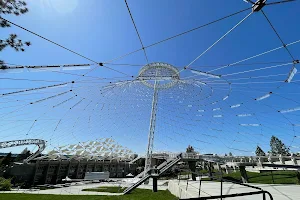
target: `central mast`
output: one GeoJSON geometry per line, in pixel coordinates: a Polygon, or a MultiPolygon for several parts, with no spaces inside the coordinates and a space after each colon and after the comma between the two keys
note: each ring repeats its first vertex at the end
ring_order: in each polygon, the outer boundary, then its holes
{"type": "Polygon", "coordinates": [[[157,104],[158,100],[158,86],[159,82],[156,77],[157,77],[157,71],[156,69],[156,74],[154,86],[154,90],[152,102],[152,106],[151,113],[149,129],[148,140],[147,153],[145,163],[145,167],[144,171],[145,173],[150,169],[151,165],[153,148],[154,136],[156,121],[157,104]]]}
{"type": "Polygon", "coordinates": [[[152,63],[148,64],[141,69],[137,78],[141,83],[150,88],[153,88],[153,94],[151,110],[150,123],[149,128],[148,139],[147,152],[145,162],[144,175],[151,167],[152,157],[154,142],[154,136],[155,132],[156,120],[158,100],[158,94],[159,90],[164,89],[170,88],[177,84],[180,80],[179,79],[179,71],[173,66],[166,63],[156,62],[158,63],[152,63]]]}

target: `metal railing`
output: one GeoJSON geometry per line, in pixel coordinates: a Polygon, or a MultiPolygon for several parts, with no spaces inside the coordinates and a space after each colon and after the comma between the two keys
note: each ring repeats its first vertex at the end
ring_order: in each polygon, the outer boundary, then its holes
{"type": "MultiPolygon", "coordinates": [[[[205,196],[201,197],[201,191],[205,193],[203,190],[201,190],[202,181],[201,176],[202,178],[202,174],[195,172],[191,172],[190,170],[190,173],[195,174],[200,177],[199,182],[199,188],[195,188],[199,190],[199,192],[198,197],[179,199],[182,200],[197,200],[216,199],[222,199],[235,197],[244,196],[248,196],[262,194],[262,199],[265,200],[266,200],[266,196],[268,195],[270,200],[273,200],[273,197],[269,192],[262,189],[258,187],[243,183],[238,182],[236,181],[225,179],[223,177],[221,171],[221,178],[216,178],[210,177],[211,179],[220,181],[220,195],[215,195],[205,196]],[[240,185],[258,190],[259,191],[246,192],[230,194],[223,194],[223,183],[224,181],[240,185]]],[[[195,187],[193,185],[189,184],[189,182],[187,179],[186,191],[188,187],[189,186],[195,187]]]]}
{"type": "Polygon", "coordinates": [[[216,199],[223,199],[227,198],[243,196],[247,196],[254,195],[263,194],[262,199],[265,200],[266,200],[266,193],[269,196],[270,200],[273,200],[273,198],[271,194],[268,192],[263,190],[261,191],[248,192],[242,193],[228,194],[220,195],[208,196],[204,197],[200,197],[184,199],[179,199],[182,200],[199,200],[216,199]]]}

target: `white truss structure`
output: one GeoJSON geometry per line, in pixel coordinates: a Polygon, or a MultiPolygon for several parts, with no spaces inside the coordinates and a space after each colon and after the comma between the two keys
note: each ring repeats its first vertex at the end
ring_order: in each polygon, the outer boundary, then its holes
{"type": "Polygon", "coordinates": [[[26,159],[25,158],[24,162],[28,162],[30,161],[40,154],[45,149],[46,145],[46,141],[39,139],[27,139],[23,140],[18,140],[8,141],[0,142],[0,149],[5,148],[7,148],[19,146],[32,145],[36,145],[38,146],[38,150],[26,159]]]}
{"type": "Polygon", "coordinates": [[[101,138],[94,141],[89,141],[63,146],[61,146],[56,149],[49,151],[47,155],[42,158],[45,159],[78,159],[76,160],[85,159],[91,159],[100,160],[104,159],[113,160],[113,159],[120,160],[132,160],[134,152],[126,147],[120,145],[111,138],[101,138]]]}

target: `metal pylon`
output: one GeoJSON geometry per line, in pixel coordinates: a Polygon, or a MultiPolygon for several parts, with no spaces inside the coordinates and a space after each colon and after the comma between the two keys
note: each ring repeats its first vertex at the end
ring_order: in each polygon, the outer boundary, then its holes
{"type": "MultiPolygon", "coordinates": [[[[152,157],[153,145],[154,140],[154,136],[156,121],[157,104],[158,100],[158,88],[159,80],[158,82],[156,78],[155,80],[154,87],[154,92],[153,96],[151,113],[149,129],[148,140],[147,154],[146,156],[144,172],[146,173],[151,166],[152,157]]],[[[156,77],[157,79],[157,76],[156,77]]],[[[144,175],[145,177],[145,174],[144,175]]]]}

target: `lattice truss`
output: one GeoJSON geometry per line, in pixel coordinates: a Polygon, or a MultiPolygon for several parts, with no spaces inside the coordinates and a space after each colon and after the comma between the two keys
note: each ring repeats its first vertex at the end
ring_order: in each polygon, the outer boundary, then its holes
{"type": "Polygon", "coordinates": [[[69,145],[61,146],[55,149],[56,150],[49,151],[47,155],[42,158],[51,159],[83,159],[81,158],[90,159],[118,159],[127,160],[132,159],[132,157],[133,151],[116,143],[112,138],[101,138],[94,141],[81,142],[77,144],[73,144],[69,145]]]}
{"type": "MultiPolygon", "coordinates": [[[[224,40],[229,43],[236,42],[230,33],[238,35],[239,25],[248,31],[247,22],[252,17],[262,18],[266,17],[265,13],[261,14],[250,8],[235,13],[239,19],[235,25],[226,25],[228,32],[219,33],[219,38],[206,47],[193,61],[184,66],[175,66],[178,71],[178,77],[169,87],[159,88],[158,94],[154,144],[154,151],[184,151],[188,145],[192,145],[198,151],[202,153],[218,153],[231,152],[236,155],[245,154],[253,154],[257,145],[269,150],[269,142],[272,135],[279,137],[289,147],[292,152],[297,152],[300,145],[300,118],[299,79],[297,68],[299,52],[289,50],[299,47],[300,39],[281,44],[275,38],[270,49],[257,49],[257,54],[247,56],[243,58],[237,58],[231,53],[233,62],[223,65],[197,66],[195,62],[200,63],[200,58],[214,49],[224,40]],[[285,61],[278,61],[276,57],[283,54],[287,56],[285,61]]],[[[142,48],[118,57],[108,62],[101,63],[94,61],[90,64],[43,66],[6,65],[3,69],[0,79],[1,83],[0,106],[1,113],[0,130],[1,140],[39,138],[48,141],[47,148],[52,156],[62,153],[71,155],[102,156],[110,156],[122,152],[122,147],[115,151],[118,145],[113,143],[105,144],[97,138],[113,138],[121,144],[129,147],[135,152],[144,152],[146,147],[153,94],[153,88],[146,85],[138,75],[138,70],[143,66],[150,63],[147,54],[147,50],[161,43],[166,42],[172,43],[172,39],[181,35],[180,34],[145,47],[141,41],[142,48]],[[120,64],[116,62],[140,51],[144,53],[147,62],[143,64],[120,64]],[[96,73],[98,69],[111,72],[110,76],[104,77],[96,73]],[[39,79],[40,74],[45,75],[46,79],[39,79]],[[39,71],[39,73],[29,73],[32,71],[39,71]]],[[[154,71],[141,78],[150,82],[149,76],[154,77],[153,82],[157,77],[154,71]]],[[[125,157],[134,152],[123,150],[125,157]]],[[[268,26],[269,35],[274,34],[272,29],[268,26]]],[[[195,31],[204,26],[183,33],[184,34],[195,31]]]]}

